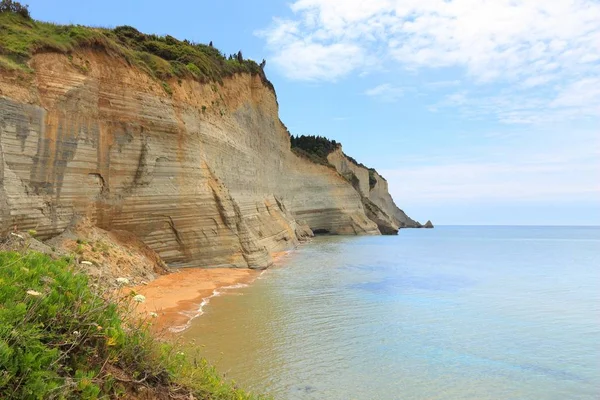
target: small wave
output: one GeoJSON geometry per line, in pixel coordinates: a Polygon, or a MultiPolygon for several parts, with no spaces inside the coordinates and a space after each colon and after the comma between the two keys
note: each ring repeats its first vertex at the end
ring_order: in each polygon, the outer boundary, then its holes
{"type": "Polygon", "coordinates": [[[266,272],[267,274],[268,269],[264,269],[266,270],[262,270],[256,279],[258,280],[263,279],[263,274],[264,276],[266,272]]]}
{"type": "Polygon", "coordinates": [[[248,284],[242,283],[238,283],[233,285],[223,287],[220,289],[226,289],[224,290],[233,289],[244,288],[249,286],[248,284]]]}
{"type": "Polygon", "coordinates": [[[202,301],[196,311],[181,311],[180,314],[189,318],[186,324],[172,327],[169,328],[169,332],[178,333],[182,332],[190,327],[193,320],[199,317],[204,314],[204,307],[209,303],[212,298],[217,297],[223,294],[222,290],[228,290],[244,288],[250,285],[243,283],[239,283],[235,284],[214,289],[211,295],[202,299],[202,301]]]}
{"type": "Polygon", "coordinates": [[[215,289],[210,296],[203,298],[201,303],[196,311],[183,311],[179,313],[189,318],[186,324],[172,327],[169,328],[169,331],[175,333],[179,333],[189,328],[193,320],[204,314],[204,307],[209,303],[211,298],[218,296],[222,293],[215,289]]]}

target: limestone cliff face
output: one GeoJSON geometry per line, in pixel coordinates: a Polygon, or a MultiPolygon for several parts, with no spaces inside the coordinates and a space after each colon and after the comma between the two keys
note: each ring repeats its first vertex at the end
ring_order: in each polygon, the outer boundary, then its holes
{"type": "Polygon", "coordinates": [[[408,217],[402,210],[398,208],[389,193],[387,181],[374,170],[370,170],[361,165],[358,165],[347,157],[343,152],[341,146],[339,148],[328,155],[328,160],[336,169],[340,174],[350,181],[361,195],[367,216],[377,224],[381,232],[385,234],[392,234],[401,228],[420,228],[422,225],[408,217]]]}
{"type": "MultiPolygon", "coordinates": [[[[27,80],[0,70],[0,231],[35,229],[42,239],[58,235],[79,216],[85,216],[101,229],[132,232],[172,266],[233,267],[265,268],[271,263],[271,252],[288,249],[313,231],[340,234],[379,234],[378,225],[365,215],[363,182],[358,191],[333,168],[315,164],[290,152],[289,134],[279,120],[276,98],[257,76],[237,75],[221,84],[201,84],[192,80],[170,81],[171,94],[147,74],[103,52],[89,50],[68,56],[51,53],[37,54],[29,64],[35,73],[27,80]]],[[[383,183],[377,188],[378,200],[385,197],[383,183]]]]}
{"type": "Polygon", "coordinates": [[[397,221],[399,228],[419,228],[423,225],[407,216],[407,214],[396,205],[388,190],[388,184],[386,180],[376,172],[373,173],[376,182],[374,187],[370,189],[369,198],[374,204],[378,205],[381,209],[386,210],[387,213],[397,221]]]}

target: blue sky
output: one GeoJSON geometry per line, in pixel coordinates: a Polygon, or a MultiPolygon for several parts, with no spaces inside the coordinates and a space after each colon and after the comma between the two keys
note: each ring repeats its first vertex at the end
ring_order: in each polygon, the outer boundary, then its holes
{"type": "Polygon", "coordinates": [[[388,180],[393,198],[410,216],[422,221],[429,219],[438,224],[487,224],[600,225],[600,23],[600,3],[596,0],[394,0],[190,1],[186,0],[156,1],[110,0],[85,2],[69,0],[28,0],[33,18],[50,21],[112,27],[126,24],[148,33],[167,34],[213,45],[230,54],[242,49],[244,57],[267,61],[266,72],[277,89],[281,118],[293,134],[319,134],[342,142],[346,153],[381,172],[388,180]]]}

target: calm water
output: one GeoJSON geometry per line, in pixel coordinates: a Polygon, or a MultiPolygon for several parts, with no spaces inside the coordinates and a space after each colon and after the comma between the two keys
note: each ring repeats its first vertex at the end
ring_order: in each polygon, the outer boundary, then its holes
{"type": "Polygon", "coordinates": [[[600,399],[600,228],[532,227],[440,227],[433,230],[404,230],[396,237],[321,237],[291,253],[283,265],[269,270],[249,287],[229,290],[230,294],[213,298],[183,337],[205,345],[205,356],[245,388],[273,394],[276,399],[532,399],[600,399]]]}

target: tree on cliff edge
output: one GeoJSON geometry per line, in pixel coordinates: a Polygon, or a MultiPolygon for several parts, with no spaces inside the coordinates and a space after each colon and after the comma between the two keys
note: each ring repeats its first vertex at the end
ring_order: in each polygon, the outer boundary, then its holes
{"type": "Polygon", "coordinates": [[[330,140],[322,136],[308,135],[292,136],[290,138],[291,148],[299,148],[308,153],[315,155],[321,159],[326,160],[328,155],[339,147],[340,144],[334,140],[330,140]]]}
{"type": "Polygon", "coordinates": [[[22,16],[28,19],[32,19],[31,18],[28,8],[28,5],[22,5],[21,3],[11,0],[0,0],[0,13],[14,13],[22,16]]]}

